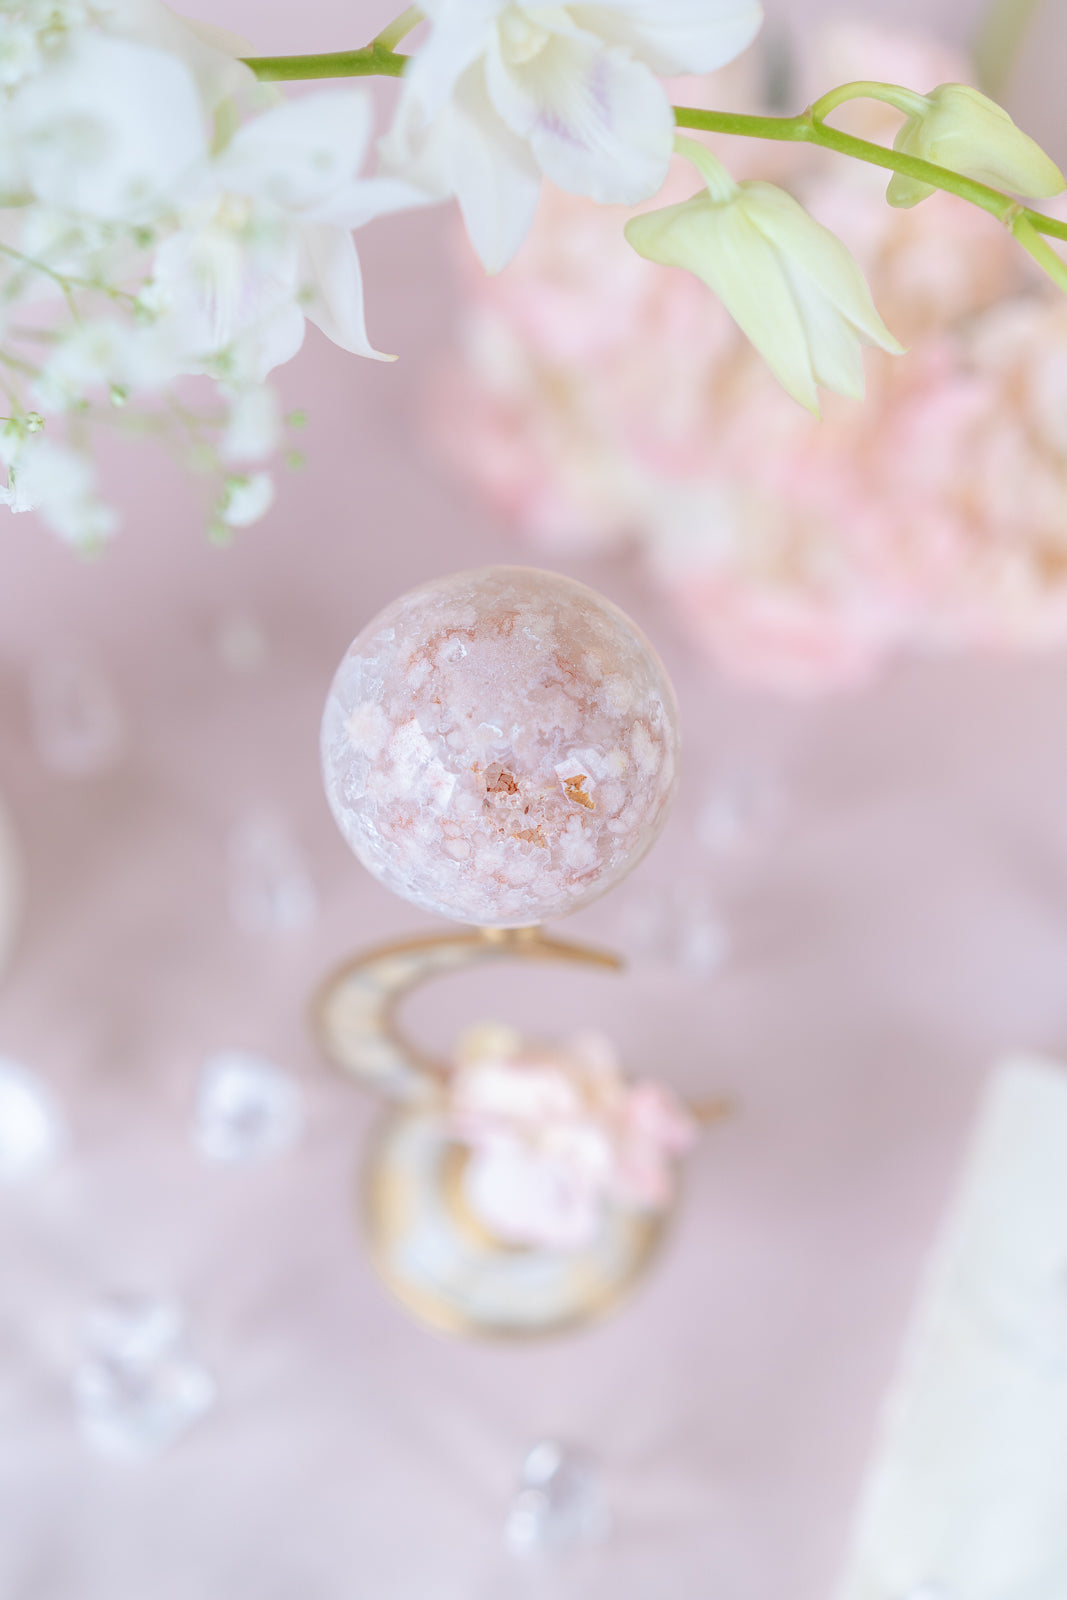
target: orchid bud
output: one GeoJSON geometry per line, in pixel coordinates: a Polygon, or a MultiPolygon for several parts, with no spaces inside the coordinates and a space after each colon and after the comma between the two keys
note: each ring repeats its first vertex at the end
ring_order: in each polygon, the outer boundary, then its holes
{"type": "Polygon", "coordinates": [[[685,202],[633,218],[625,228],[626,237],[637,253],[657,263],[683,267],[698,276],[722,301],[731,316],[763,356],[783,388],[802,405],[818,416],[817,384],[855,399],[865,392],[860,344],[869,344],[898,355],[903,349],[878,316],[862,273],[844,244],[782,189],[762,181],[735,182],[708,149],[681,138],[675,148],[698,166],[707,181],[706,189],[685,202]]]}
{"type": "MultiPolygon", "coordinates": [[[[917,97],[922,108],[910,115],[894,141],[894,148],[902,154],[920,158],[982,183],[1030,198],[1048,198],[1060,193],[1067,185],[1062,172],[1038,144],[1016,126],[1007,112],[989,98],[968,85],[949,83],[934,89],[929,95],[917,97]]],[[[894,173],[887,190],[887,201],[897,207],[911,207],[934,192],[934,187],[902,173],[894,173]]]]}

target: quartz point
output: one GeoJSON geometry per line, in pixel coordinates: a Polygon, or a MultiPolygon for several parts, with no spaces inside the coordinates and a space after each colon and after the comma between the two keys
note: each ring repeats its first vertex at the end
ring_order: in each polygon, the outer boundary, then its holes
{"type": "Polygon", "coordinates": [[[600,1476],[588,1453],[547,1438],[532,1445],[523,1462],[518,1485],[505,1524],[505,1539],[512,1550],[521,1554],[561,1552],[600,1540],[609,1532],[610,1516],[600,1476]]]}
{"type": "Polygon", "coordinates": [[[317,895],[300,845],[283,819],[271,812],[257,812],[244,817],[231,828],[227,842],[227,891],[231,916],[236,925],[252,933],[286,933],[308,927],[317,913],[317,895]]]}
{"type": "Polygon", "coordinates": [[[38,663],[30,673],[29,693],[33,739],[39,758],[49,770],[67,777],[88,777],[113,766],[121,753],[124,738],[122,718],[113,689],[102,672],[87,662],[61,657],[51,657],[38,663]]]}
{"type": "Polygon", "coordinates": [[[264,1159],[288,1149],[298,1138],[303,1126],[303,1097],[296,1079],[269,1060],[251,1052],[227,1049],[208,1056],[202,1067],[193,1120],[193,1143],[201,1155],[212,1161],[235,1164],[264,1159]]]}
{"type": "Polygon", "coordinates": [[[779,776],[773,770],[739,766],[722,772],[708,788],[697,816],[696,829],[698,843],[712,856],[730,858],[759,843],[775,830],[786,808],[785,789],[779,776]]]}
{"type": "Polygon", "coordinates": [[[250,677],[262,670],[268,658],[268,642],[265,632],[256,619],[244,613],[238,612],[223,617],[218,624],[215,636],[215,644],[220,661],[235,676],[250,677]]]}
{"type": "Polygon", "coordinates": [[[154,1455],[176,1441],[215,1402],[216,1386],[209,1373],[186,1350],[184,1336],[185,1319],[181,1308],[169,1299],[146,1296],[111,1295],[101,1299],[87,1312],[82,1329],[82,1353],[73,1376],[73,1395],[81,1433],[88,1447],[104,1456],[134,1458],[154,1455]]]}
{"type": "Polygon", "coordinates": [[[45,1169],[53,1163],[64,1142],[64,1126],[53,1096],[35,1074],[11,1059],[0,1057],[0,1182],[18,1182],[45,1169]]]}
{"type": "Polygon", "coordinates": [[[326,795],[342,834],[363,865],[389,889],[431,912],[485,926],[518,927],[575,911],[616,883],[642,858],[663,827],[676,784],[678,741],[674,691],[655,652],[627,616],[595,592],[562,576],[520,567],[491,567],[433,581],[397,599],[369,623],[351,646],[334,677],[322,723],[322,755],[326,795]]]}
{"type": "Polygon", "coordinates": [[[651,888],[633,897],[623,912],[624,932],[636,955],[651,965],[664,967],[686,977],[708,977],[719,971],[728,959],[731,947],[729,929],[701,884],[685,881],[651,888]]]}

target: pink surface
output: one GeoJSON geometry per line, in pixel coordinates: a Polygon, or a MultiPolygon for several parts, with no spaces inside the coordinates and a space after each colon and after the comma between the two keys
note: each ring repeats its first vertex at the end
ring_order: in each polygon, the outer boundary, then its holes
{"type": "MultiPolygon", "coordinates": [[[[521,971],[421,995],[412,1020],[438,1043],[479,1015],[535,1026],[603,1025],[622,1045],[631,1071],[658,1074],[692,1096],[732,1095],[739,1109],[692,1157],[684,1206],[669,1254],[632,1305],[603,1328],[531,1349],[462,1346],[425,1334],[392,1305],[370,1271],[353,1226],[353,1182],[374,1104],[320,1063],[305,1032],[304,999],[326,969],[362,943],[431,924],[373,883],[346,851],[321,796],[317,725],[331,674],[353,634],[394,594],[439,572],[525,555],[447,480],[419,446],[420,389],[447,342],[453,302],[442,260],[450,218],[430,213],[374,226],[364,244],[371,339],[404,355],[392,370],[346,357],[315,336],[284,382],[311,414],[306,473],[287,479],[269,520],[222,553],[204,545],[194,491],[154,457],[120,456],[128,529],[100,562],[79,563],[25,517],[5,522],[0,615],[0,780],[28,857],[29,902],[22,940],[0,990],[0,1049],[40,1071],[63,1098],[73,1132],[70,1157],[52,1175],[0,1194],[0,1586],[4,1600],[343,1600],[496,1600],[520,1594],[641,1600],[650,1595],[819,1600],[831,1589],[907,1310],[990,1061],[1010,1046],[1061,1050],[1067,1034],[1063,957],[1067,904],[1067,665],[972,660],[907,666],[867,696],[797,709],[733,692],[686,653],[624,563],[571,567],[627,609],[660,647],[680,693],[687,766],[676,814],[631,888],[564,925],[575,936],[615,938],[626,895],[694,873],[694,811],[712,769],[751,759],[783,763],[790,802],[780,828],[713,879],[733,931],[734,955],[720,977],[690,980],[638,962],[626,979],[521,971]],[[77,1319],[88,1298],[107,1288],[176,1292],[189,1306],[193,1345],[220,1382],[220,1405],[165,1458],[134,1467],[94,1461],[76,1437],[67,1389],[77,1319]],[[230,1045],[262,1051],[299,1074],[310,1104],[309,1130],[297,1150],[257,1169],[211,1170],[196,1159],[187,1131],[202,1056],[230,1045]],[[602,1461],[617,1528],[604,1548],[543,1572],[517,1568],[501,1547],[500,1526],[523,1448],[554,1430],[585,1445],[602,1461]],[[43,771],[28,738],[26,667],[51,651],[97,660],[117,685],[128,724],[127,755],[110,774],[66,782],[43,771]],[[307,933],[260,938],[230,925],[224,896],[225,831],[263,803],[284,812],[311,859],[323,908],[307,933]],[[213,643],[220,622],[240,611],[262,623],[270,644],[262,672],[228,673],[213,643]]],[[[306,15],[233,1],[212,14],[270,49],[359,43],[387,13],[322,4],[306,15]]],[[[959,37],[975,9],[944,3],[945,24],[959,37]]],[[[1028,69],[1037,96],[1049,51],[1033,50],[1028,69]]]]}

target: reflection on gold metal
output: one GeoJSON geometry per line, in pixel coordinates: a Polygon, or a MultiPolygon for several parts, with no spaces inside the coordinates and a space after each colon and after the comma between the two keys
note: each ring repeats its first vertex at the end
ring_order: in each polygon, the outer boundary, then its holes
{"type": "Polygon", "coordinates": [[[538,927],[514,929],[471,929],[457,934],[435,935],[380,946],[351,959],[325,981],[313,1002],[313,1027],[321,1047],[328,1058],[389,1098],[411,1102],[433,1098],[447,1068],[404,1037],[396,1019],[400,1003],[421,983],[489,961],[508,959],[569,962],[618,971],[623,964],[619,957],[606,951],[549,937],[538,927]]]}
{"type": "Polygon", "coordinates": [[[735,1102],[727,1098],[723,1097],[714,1099],[689,1102],[688,1109],[700,1124],[708,1126],[733,1116],[737,1108],[735,1102]]]}
{"type": "MultiPolygon", "coordinates": [[[[615,972],[623,961],[611,952],[553,938],[532,927],[517,929],[475,929],[382,945],[348,961],[323,984],[313,1002],[313,1028],[326,1056],[394,1105],[375,1133],[366,1176],[364,1218],[373,1262],[390,1291],[418,1318],[436,1330],[453,1334],[520,1338],[560,1332],[607,1315],[629,1294],[655,1254],[668,1220],[663,1212],[637,1212],[606,1203],[599,1237],[588,1247],[571,1251],[534,1246],[518,1248],[497,1238],[481,1221],[466,1196],[466,1149],[455,1141],[442,1112],[448,1064],[430,1057],[404,1036],[398,1018],[399,1005],[419,984],[487,962],[508,959],[573,963],[615,972]]],[[[724,1101],[693,1109],[702,1120],[713,1120],[730,1110],[724,1101]]]]}

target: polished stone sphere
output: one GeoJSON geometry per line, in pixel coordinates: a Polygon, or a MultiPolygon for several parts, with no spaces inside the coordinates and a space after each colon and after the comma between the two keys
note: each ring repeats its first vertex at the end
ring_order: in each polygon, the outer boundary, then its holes
{"type": "Polygon", "coordinates": [[[662,828],[676,784],[678,744],[676,700],[662,664],[641,632],[619,609],[591,589],[558,575],[522,567],[496,566],[436,579],[393,600],[354,640],[334,677],[322,724],[322,761],[327,798],[344,838],[364,865],[387,887],[428,911],[483,926],[522,927],[578,910],[620,880],[644,855],[662,828]]]}

